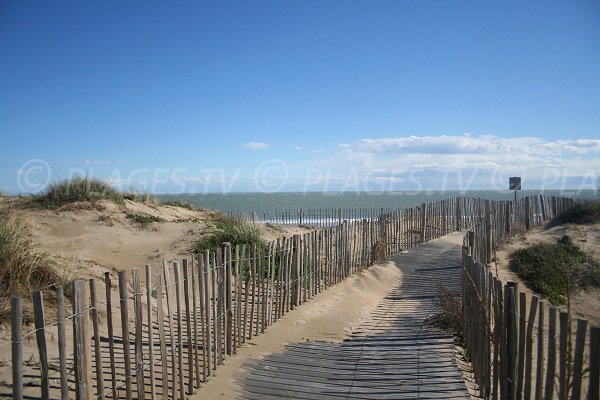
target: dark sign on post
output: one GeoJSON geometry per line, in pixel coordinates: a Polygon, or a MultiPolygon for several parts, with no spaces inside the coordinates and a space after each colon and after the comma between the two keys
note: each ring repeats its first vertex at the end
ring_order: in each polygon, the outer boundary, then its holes
{"type": "Polygon", "coordinates": [[[517,190],[521,190],[521,177],[509,177],[509,190],[514,190],[514,200],[516,204],[517,198],[517,190]]]}
{"type": "Polygon", "coordinates": [[[509,190],[521,190],[521,177],[510,177],[509,180],[509,190]]]}

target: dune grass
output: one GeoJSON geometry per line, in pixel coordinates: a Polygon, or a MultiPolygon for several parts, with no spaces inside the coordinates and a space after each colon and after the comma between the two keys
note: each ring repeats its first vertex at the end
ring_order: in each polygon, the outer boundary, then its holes
{"type": "Polygon", "coordinates": [[[126,217],[142,227],[146,227],[150,226],[153,222],[165,222],[165,219],[157,216],[145,214],[137,213],[126,213],[126,217]]]}
{"type": "Polygon", "coordinates": [[[546,224],[546,228],[551,228],[569,223],[573,224],[584,225],[600,223],[600,201],[595,201],[578,204],[576,204],[572,207],[559,214],[546,224]]]}
{"type": "Polygon", "coordinates": [[[35,197],[36,201],[46,206],[52,208],[57,208],[69,203],[80,202],[93,202],[101,200],[109,200],[119,204],[123,203],[124,199],[123,194],[106,182],[95,178],[85,177],[77,177],[69,180],[59,181],[51,184],[49,188],[43,193],[35,197]]]}
{"type": "Polygon", "coordinates": [[[190,209],[194,208],[189,204],[179,200],[172,200],[160,202],[158,198],[146,190],[142,191],[132,188],[125,192],[123,192],[113,187],[110,183],[97,178],[87,177],[76,177],[71,179],[59,181],[51,184],[47,190],[43,193],[34,197],[35,201],[40,204],[49,208],[59,208],[65,205],[80,202],[87,202],[92,203],[102,200],[108,200],[118,204],[123,204],[126,200],[153,205],[167,205],[190,209]]]}
{"type": "Polygon", "coordinates": [[[8,305],[9,297],[17,294],[28,295],[34,290],[44,290],[59,285],[65,285],[67,276],[63,276],[57,271],[59,266],[56,260],[43,251],[35,247],[32,241],[30,232],[23,219],[8,211],[4,210],[0,212],[0,323],[10,316],[8,305]]]}
{"type": "Polygon", "coordinates": [[[122,197],[126,200],[147,204],[159,205],[160,203],[159,199],[155,196],[151,194],[148,190],[140,191],[130,186],[130,189],[126,192],[122,193],[122,197]]]}
{"type": "Polygon", "coordinates": [[[190,210],[194,209],[192,208],[194,207],[190,204],[177,199],[173,200],[161,201],[160,204],[162,206],[170,206],[182,208],[190,210]]]}
{"type": "Polygon", "coordinates": [[[266,246],[266,242],[262,238],[261,232],[257,225],[249,223],[242,219],[226,216],[220,216],[209,224],[195,244],[194,248],[194,252],[199,253],[208,250],[213,250],[222,246],[223,242],[229,242],[233,248],[237,245],[251,245],[256,244],[259,246],[266,246]]]}
{"type": "Polygon", "coordinates": [[[514,252],[510,257],[510,268],[519,275],[531,289],[547,298],[553,304],[557,305],[564,304],[567,294],[589,286],[600,286],[600,264],[582,251],[571,240],[569,236],[565,235],[555,243],[541,243],[514,252]]]}
{"type": "Polygon", "coordinates": [[[33,244],[30,231],[23,220],[14,214],[7,211],[0,211],[0,289],[3,295],[9,295],[23,291],[29,291],[44,288],[51,286],[59,281],[59,277],[53,268],[57,263],[47,253],[39,250],[33,244]]]}

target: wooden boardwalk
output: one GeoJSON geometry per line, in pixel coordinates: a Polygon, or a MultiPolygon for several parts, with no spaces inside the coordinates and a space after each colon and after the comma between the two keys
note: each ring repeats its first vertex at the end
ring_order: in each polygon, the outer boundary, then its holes
{"type": "Polygon", "coordinates": [[[269,355],[262,360],[249,360],[237,376],[242,392],[241,399],[391,399],[470,398],[461,373],[456,364],[452,337],[441,334],[426,327],[423,322],[432,311],[438,282],[460,290],[461,268],[461,241],[463,235],[459,233],[442,238],[419,247],[408,253],[397,256],[391,260],[404,272],[402,283],[391,292],[375,309],[370,319],[359,327],[350,338],[341,343],[309,342],[288,345],[282,353],[269,355]]]}

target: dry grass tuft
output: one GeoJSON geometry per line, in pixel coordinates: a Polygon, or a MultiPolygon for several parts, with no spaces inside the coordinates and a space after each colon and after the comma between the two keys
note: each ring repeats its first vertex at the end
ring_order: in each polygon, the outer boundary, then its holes
{"type": "Polygon", "coordinates": [[[24,290],[29,291],[48,287],[59,281],[53,267],[57,263],[46,253],[39,250],[33,245],[30,232],[24,221],[14,214],[6,211],[0,211],[0,289],[3,295],[18,293],[24,290]]]}
{"type": "Polygon", "coordinates": [[[150,193],[147,189],[142,192],[131,186],[128,192],[122,193],[122,197],[127,200],[138,202],[151,205],[160,205],[160,202],[158,198],[150,194],[150,193]]]}
{"type": "Polygon", "coordinates": [[[73,203],[69,203],[62,206],[57,210],[62,211],[75,211],[88,210],[105,211],[106,207],[100,203],[84,202],[75,202],[73,203]]]}
{"type": "Polygon", "coordinates": [[[442,284],[438,284],[438,292],[434,302],[435,311],[430,317],[426,319],[426,324],[458,337],[462,340],[463,334],[463,323],[462,294],[460,290],[453,290],[442,284]]]}
{"type": "Polygon", "coordinates": [[[10,314],[8,303],[10,296],[18,294],[28,295],[34,290],[45,290],[57,286],[62,286],[70,283],[72,277],[58,273],[58,262],[45,252],[38,249],[34,246],[29,229],[23,220],[13,213],[5,210],[0,212],[0,322],[5,320],[10,314]]]}
{"type": "Polygon", "coordinates": [[[373,244],[371,251],[372,249],[372,263],[375,264],[385,261],[385,242],[383,241],[378,241],[373,244]]]}

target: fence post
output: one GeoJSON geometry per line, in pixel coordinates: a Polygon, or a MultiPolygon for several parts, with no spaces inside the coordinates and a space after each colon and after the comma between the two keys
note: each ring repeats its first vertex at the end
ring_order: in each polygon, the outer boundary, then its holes
{"type": "Polygon", "coordinates": [[[141,298],[141,288],[138,269],[133,267],[132,271],[133,285],[133,303],[134,325],[134,359],[135,365],[134,372],[136,380],[137,395],[138,399],[145,400],[143,358],[143,320],[141,298]]]}
{"type": "Polygon", "coordinates": [[[89,331],[89,319],[87,314],[89,301],[89,287],[88,280],[84,279],[78,279],[73,282],[74,287],[73,300],[73,332],[74,348],[75,370],[75,387],[77,400],[85,400],[92,399],[93,395],[92,368],[92,359],[90,338],[89,331]]]}
{"type": "Polygon", "coordinates": [[[109,356],[111,372],[111,397],[117,397],[117,387],[116,372],[115,359],[114,336],[112,309],[112,286],[109,272],[104,272],[106,308],[106,320],[108,333],[109,356]]]}
{"type": "Polygon", "coordinates": [[[41,388],[41,396],[42,400],[48,400],[50,388],[48,358],[45,334],[45,320],[43,298],[41,291],[34,291],[32,295],[34,311],[34,321],[36,332],[36,341],[38,349],[40,366],[41,388]]]}
{"type": "Polygon", "coordinates": [[[57,323],[58,337],[59,359],[60,378],[61,396],[61,400],[69,400],[68,376],[67,369],[66,333],[65,326],[65,315],[64,292],[63,287],[59,286],[57,289],[57,323]]]}
{"type": "Polygon", "coordinates": [[[530,197],[525,197],[524,201],[525,207],[525,216],[526,226],[526,230],[528,230],[531,228],[531,224],[530,205],[530,197]]]}
{"type": "Polygon", "coordinates": [[[125,377],[125,387],[127,400],[132,400],[131,362],[129,328],[128,300],[127,279],[127,271],[119,271],[118,274],[119,298],[120,311],[122,330],[122,337],[125,377]]]}
{"type": "Polygon", "coordinates": [[[485,216],[486,220],[485,229],[485,239],[486,243],[485,248],[486,253],[485,262],[490,264],[494,245],[492,235],[492,217],[491,206],[490,201],[486,201],[485,206],[485,216]]]}
{"type": "Polygon", "coordinates": [[[569,314],[565,311],[561,311],[559,314],[559,395],[559,399],[566,399],[569,378],[571,367],[566,365],[572,360],[568,360],[568,336],[570,336],[569,321],[569,314]]]}
{"type": "MultiPolygon", "coordinates": [[[[301,249],[301,236],[297,234],[293,236],[293,242],[292,275],[292,281],[293,279],[292,288],[292,309],[299,305],[300,295],[300,284],[299,280],[301,279],[300,275],[301,249]]],[[[340,217],[341,215],[341,208],[340,210],[340,217]]]]}
{"type": "Polygon", "coordinates": [[[96,391],[98,399],[104,399],[105,397],[104,392],[102,360],[102,352],[99,327],[99,320],[98,305],[96,289],[96,280],[92,278],[93,279],[89,279],[91,303],[92,325],[94,337],[94,352],[96,371],[96,391]]]}
{"type": "MultiPolygon", "coordinates": [[[[187,394],[194,395],[194,380],[195,372],[194,354],[193,350],[195,346],[193,339],[191,317],[191,310],[190,302],[191,298],[190,293],[190,277],[188,265],[188,259],[184,258],[182,261],[183,275],[183,282],[185,313],[184,312],[186,331],[186,339],[185,341],[187,349],[188,375],[188,385],[187,394]]],[[[183,346],[183,342],[179,345],[183,346]]]]}
{"type": "Polygon", "coordinates": [[[11,325],[12,359],[13,383],[13,398],[17,400],[23,400],[23,356],[22,333],[22,298],[19,296],[13,296],[11,299],[11,325]]]}
{"type": "Polygon", "coordinates": [[[511,202],[506,202],[505,207],[505,214],[506,212],[505,219],[505,225],[506,223],[505,230],[505,235],[510,236],[512,231],[511,223],[512,221],[512,216],[511,218],[512,213],[512,209],[513,203],[511,202]]]}
{"type": "Polygon", "coordinates": [[[226,354],[231,356],[233,352],[233,313],[232,290],[232,266],[233,264],[231,243],[224,243],[224,258],[225,300],[226,336],[226,354]]]}
{"type": "Polygon", "coordinates": [[[556,357],[556,327],[557,311],[556,307],[550,307],[549,312],[548,344],[547,363],[544,397],[545,400],[552,400],[554,397],[555,377],[556,357]]]}
{"type": "Polygon", "coordinates": [[[588,394],[588,399],[592,400],[596,400],[600,399],[600,327],[591,327],[590,332],[590,359],[589,363],[590,367],[589,385],[588,394]]]}
{"type": "Polygon", "coordinates": [[[419,244],[421,244],[425,243],[426,226],[426,205],[424,202],[421,206],[420,213],[420,240],[419,244]]]}

